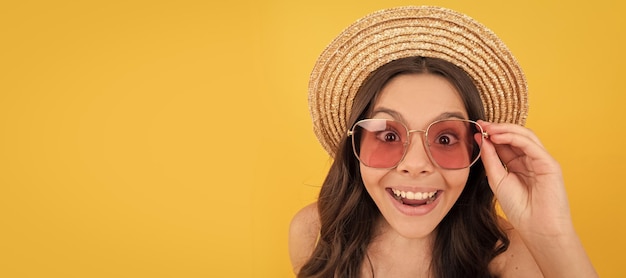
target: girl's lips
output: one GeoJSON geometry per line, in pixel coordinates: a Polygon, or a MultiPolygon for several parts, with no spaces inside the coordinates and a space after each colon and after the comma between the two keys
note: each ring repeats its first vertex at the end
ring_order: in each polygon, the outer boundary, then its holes
{"type": "Polygon", "coordinates": [[[427,214],[437,206],[439,198],[443,193],[443,191],[439,190],[428,192],[418,192],[402,191],[389,188],[387,190],[392,203],[402,213],[409,216],[419,216],[427,214]]]}

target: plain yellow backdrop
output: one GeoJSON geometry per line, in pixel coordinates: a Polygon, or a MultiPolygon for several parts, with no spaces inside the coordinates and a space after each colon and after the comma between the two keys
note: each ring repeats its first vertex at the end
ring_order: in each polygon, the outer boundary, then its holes
{"type": "Polygon", "coordinates": [[[626,185],[620,176],[626,172],[625,89],[624,81],[626,9],[620,1],[598,0],[574,4],[570,1],[347,1],[329,0],[307,1],[4,1],[0,6],[0,277],[293,277],[287,253],[287,232],[290,219],[299,208],[314,201],[330,161],[314,137],[307,104],[307,79],[317,56],[336,34],[359,17],[378,9],[400,5],[438,4],[469,14],[496,32],[508,45],[525,70],[530,88],[530,114],[527,126],[534,130],[562,165],[576,227],[595,266],[603,277],[624,277],[623,252],[626,248],[624,222],[626,185]]]}

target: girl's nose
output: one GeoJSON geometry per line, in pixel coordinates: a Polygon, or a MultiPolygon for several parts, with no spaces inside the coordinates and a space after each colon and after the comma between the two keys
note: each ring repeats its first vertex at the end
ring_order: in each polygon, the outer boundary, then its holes
{"type": "Polygon", "coordinates": [[[403,159],[398,165],[396,169],[401,172],[407,174],[414,176],[427,174],[433,172],[435,167],[430,158],[427,152],[425,144],[424,139],[423,133],[413,133],[410,138],[409,144],[406,151],[405,155],[403,159]]]}

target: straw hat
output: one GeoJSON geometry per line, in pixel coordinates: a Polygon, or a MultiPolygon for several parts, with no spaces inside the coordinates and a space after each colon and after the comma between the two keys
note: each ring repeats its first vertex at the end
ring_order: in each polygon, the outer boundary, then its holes
{"type": "Polygon", "coordinates": [[[455,64],[464,70],[473,80],[480,93],[488,121],[513,123],[525,125],[528,110],[527,87],[524,75],[518,63],[504,44],[494,33],[478,22],[462,13],[439,7],[421,6],[419,7],[402,7],[383,10],[368,15],[352,24],[336,37],[320,55],[311,73],[309,85],[309,105],[316,136],[327,152],[333,157],[341,140],[348,130],[347,121],[350,115],[353,100],[357,91],[370,72],[389,62],[401,58],[416,56],[439,58],[455,64]]]}

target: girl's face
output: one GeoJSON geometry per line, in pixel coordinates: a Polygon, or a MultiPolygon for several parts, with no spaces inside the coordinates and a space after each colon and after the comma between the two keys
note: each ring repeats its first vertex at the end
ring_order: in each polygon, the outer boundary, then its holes
{"type": "MultiPolygon", "coordinates": [[[[408,238],[425,238],[430,235],[455,203],[463,190],[469,174],[469,168],[458,170],[447,170],[439,168],[431,161],[425,149],[423,133],[411,133],[410,142],[404,158],[397,167],[390,169],[371,168],[361,164],[360,168],[364,185],[390,227],[402,236],[408,238]]],[[[430,74],[406,74],[397,76],[390,80],[380,93],[372,111],[371,118],[390,119],[404,123],[410,130],[425,130],[429,124],[436,120],[451,118],[460,118],[467,119],[467,113],[459,94],[450,82],[442,77],[430,74]]]]}

